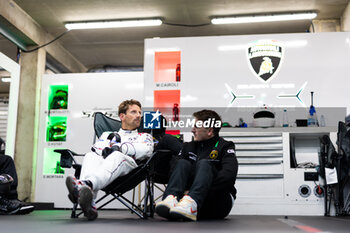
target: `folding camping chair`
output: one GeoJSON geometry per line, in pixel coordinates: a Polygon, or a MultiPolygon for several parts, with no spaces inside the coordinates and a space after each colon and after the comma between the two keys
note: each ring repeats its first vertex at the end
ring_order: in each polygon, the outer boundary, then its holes
{"type": "MultiPolygon", "coordinates": [[[[337,166],[336,165],[339,158],[339,154],[337,153],[335,148],[329,136],[327,135],[323,135],[320,139],[320,146],[321,144],[319,158],[320,163],[319,172],[320,176],[326,181],[326,174],[325,169],[328,168],[332,169],[337,166]]],[[[336,190],[337,184],[327,184],[327,182],[325,182],[324,187],[323,185],[324,191],[324,205],[325,211],[324,215],[326,216],[330,216],[330,212],[332,203],[332,201],[337,211],[339,204],[339,203],[336,190]]]]}
{"type": "Polygon", "coordinates": [[[350,125],[343,122],[339,122],[338,127],[337,143],[338,147],[338,151],[340,156],[337,162],[338,178],[339,183],[337,193],[338,191],[339,197],[340,209],[338,213],[341,215],[350,215],[350,125]]]}
{"type": "MultiPolygon", "coordinates": [[[[155,171],[154,168],[157,164],[158,159],[171,152],[167,150],[158,150],[151,155],[151,157],[143,161],[137,161],[138,166],[129,173],[116,179],[110,184],[102,190],[106,194],[96,201],[96,205],[101,202],[110,195],[114,196],[111,200],[107,201],[98,207],[97,210],[101,209],[116,199],[142,219],[146,219],[148,217],[153,217],[154,211],[154,202],[153,191],[155,171]],[[123,196],[128,191],[133,189],[143,181],[145,181],[144,197],[143,202],[144,200],[143,208],[123,196]]],[[[94,120],[95,138],[101,136],[103,132],[110,131],[118,131],[121,127],[121,122],[106,116],[101,113],[95,113],[94,120]]],[[[81,169],[81,164],[78,164],[74,157],[79,155],[68,149],[56,149],[55,152],[60,153],[61,157],[60,163],[62,167],[67,168],[73,167],[75,170],[75,177],[79,178],[81,169]]],[[[79,204],[74,204],[71,215],[72,218],[77,218],[82,212],[76,215],[76,210],[79,204]]],[[[139,132],[143,132],[147,131],[142,128],[138,128],[139,132]]]]}
{"type": "Polygon", "coordinates": [[[338,152],[337,152],[328,135],[323,136],[321,140],[321,147],[320,170],[321,176],[325,178],[325,168],[335,168],[337,172],[337,178],[338,182],[334,184],[325,185],[325,216],[329,216],[330,212],[331,202],[334,202],[336,216],[343,215],[350,215],[350,126],[340,121],[338,124],[337,142],[338,148],[338,152]]]}

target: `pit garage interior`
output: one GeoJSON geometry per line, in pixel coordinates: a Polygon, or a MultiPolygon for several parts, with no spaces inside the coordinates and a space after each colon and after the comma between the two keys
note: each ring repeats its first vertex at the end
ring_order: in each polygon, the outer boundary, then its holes
{"type": "MultiPolygon", "coordinates": [[[[89,0],[0,0],[0,138],[4,140],[1,150],[14,159],[18,176],[18,199],[35,205],[35,210],[27,215],[14,215],[0,214],[1,232],[95,232],[101,229],[107,232],[304,232],[349,232],[350,226],[350,156],[347,152],[348,132],[341,135],[339,122],[344,122],[341,129],[349,129],[350,99],[349,85],[350,51],[350,0],[288,0],[282,1],[264,0],[89,0]],[[193,222],[168,221],[156,215],[143,219],[132,213],[117,201],[99,212],[99,217],[94,221],[88,221],[83,217],[71,218],[71,203],[64,183],[66,176],[74,174],[74,169],[60,167],[60,154],[54,153],[55,149],[67,149],[86,154],[94,141],[93,118],[97,111],[111,117],[117,117],[118,103],[127,98],[139,99],[145,111],[160,106],[171,116],[176,108],[181,114],[190,115],[196,110],[207,108],[216,110],[227,125],[221,129],[220,136],[235,143],[239,167],[236,183],[237,198],[229,215],[223,220],[209,220],[193,222]],[[84,27],[93,22],[138,22],[156,20],[153,26],[115,26],[111,28],[92,28],[76,29],[74,23],[82,23],[84,27]],[[58,92],[68,94],[68,108],[56,110],[50,103],[58,92]],[[256,64],[255,57],[261,57],[259,51],[268,51],[271,56],[264,56],[265,66],[270,61],[273,67],[268,70],[256,64]],[[53,126],[64,127],[64,137],[50,135],[53,126]],[[259,111],[274,115],[272,120],[260,121],[256,115],[259,111]],[[314,126],[309,115],[310,105],[316,107],[317,117],[314,126]],[[334,164],[330,164],[329,145],[333,145],[337,156],[332,157],[334,164]],[[300,18],[292,20],[286,18],[295,16],[300,18]],[[231,22],[219,22],[231,18],[231,22]],[[266,21],[257,21],[267,16],[266,21]],[[275,15],[281,19],[272,20],[275,15]],[[251,22],[241,22],[249,18],[251,22]]],[[[192,140],[191,130],[174,129],[167,132],[177,132],[185,143],[192,140]]],[[[144,182],[135,191],[126,193],[129,198],[136,195],[141,206],[144,182]]],[[[155,195],[159,196],[163,192],[156,190],[155,195]]]]}

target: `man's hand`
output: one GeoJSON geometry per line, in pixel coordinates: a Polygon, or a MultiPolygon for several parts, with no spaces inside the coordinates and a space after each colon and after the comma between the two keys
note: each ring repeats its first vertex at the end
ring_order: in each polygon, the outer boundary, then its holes
{"type": "Polygon", "coordinates": [[[112,144],[114,145],[110,147],[105,147],[102,152],[102,156],[104,159],[110,155],[112,153],[116,151],[120,151],[120,143],[114,143],[116,144],[112,144]]]}

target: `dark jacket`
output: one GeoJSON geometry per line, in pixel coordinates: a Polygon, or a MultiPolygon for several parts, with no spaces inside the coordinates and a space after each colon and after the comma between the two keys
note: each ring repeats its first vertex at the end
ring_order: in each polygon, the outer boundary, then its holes
{"type": "Polygon", "coordinates": [[[218,192],[228,192],[232,194],[235,199],[236,197],[236,190],[234,186],[237,174],[238,168],[238,164],[237,159],[235,153],[235,146],[233,142],[224,140],[224,139],[218,136],[214,137],[204,141],[195,141],[184,143],[183,147],[179,154],[179,159],[186,159],[195,162],[202,159],[207,159],[213,162],[214,165],[217,170],[217,174],[212,184],[211,191],[218,192]],[[217,156],[215,151],[218,151],[217,156]]]}

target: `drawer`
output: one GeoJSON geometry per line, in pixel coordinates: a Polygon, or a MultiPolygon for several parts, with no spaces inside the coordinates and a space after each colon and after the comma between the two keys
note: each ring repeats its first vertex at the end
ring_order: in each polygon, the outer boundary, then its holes
{"type": "Polygon", "coordinates": [[[232,141],[236,144],[240,144],[255,143],[261,144],[262,143],[282,143],[282,136],[264,137],[260,137],[253,136],[249,137],[225,137],[224,136],[225,140],[232,141]]]}
{"type": "Polygon", "coordinates": [[[255,179],[237,179],[235,187],[236,187],[237,191],[237,198],[284,198],[283,175],[281,179],[281,177],[276,176],[275,178],[255,179]]]}
{"type": "Polygon", "coordinates": [[[283,164],[271,164],[265,163],[267,164],[239,164],[238,170],[238,174],[283,174],[283,164]]]}

